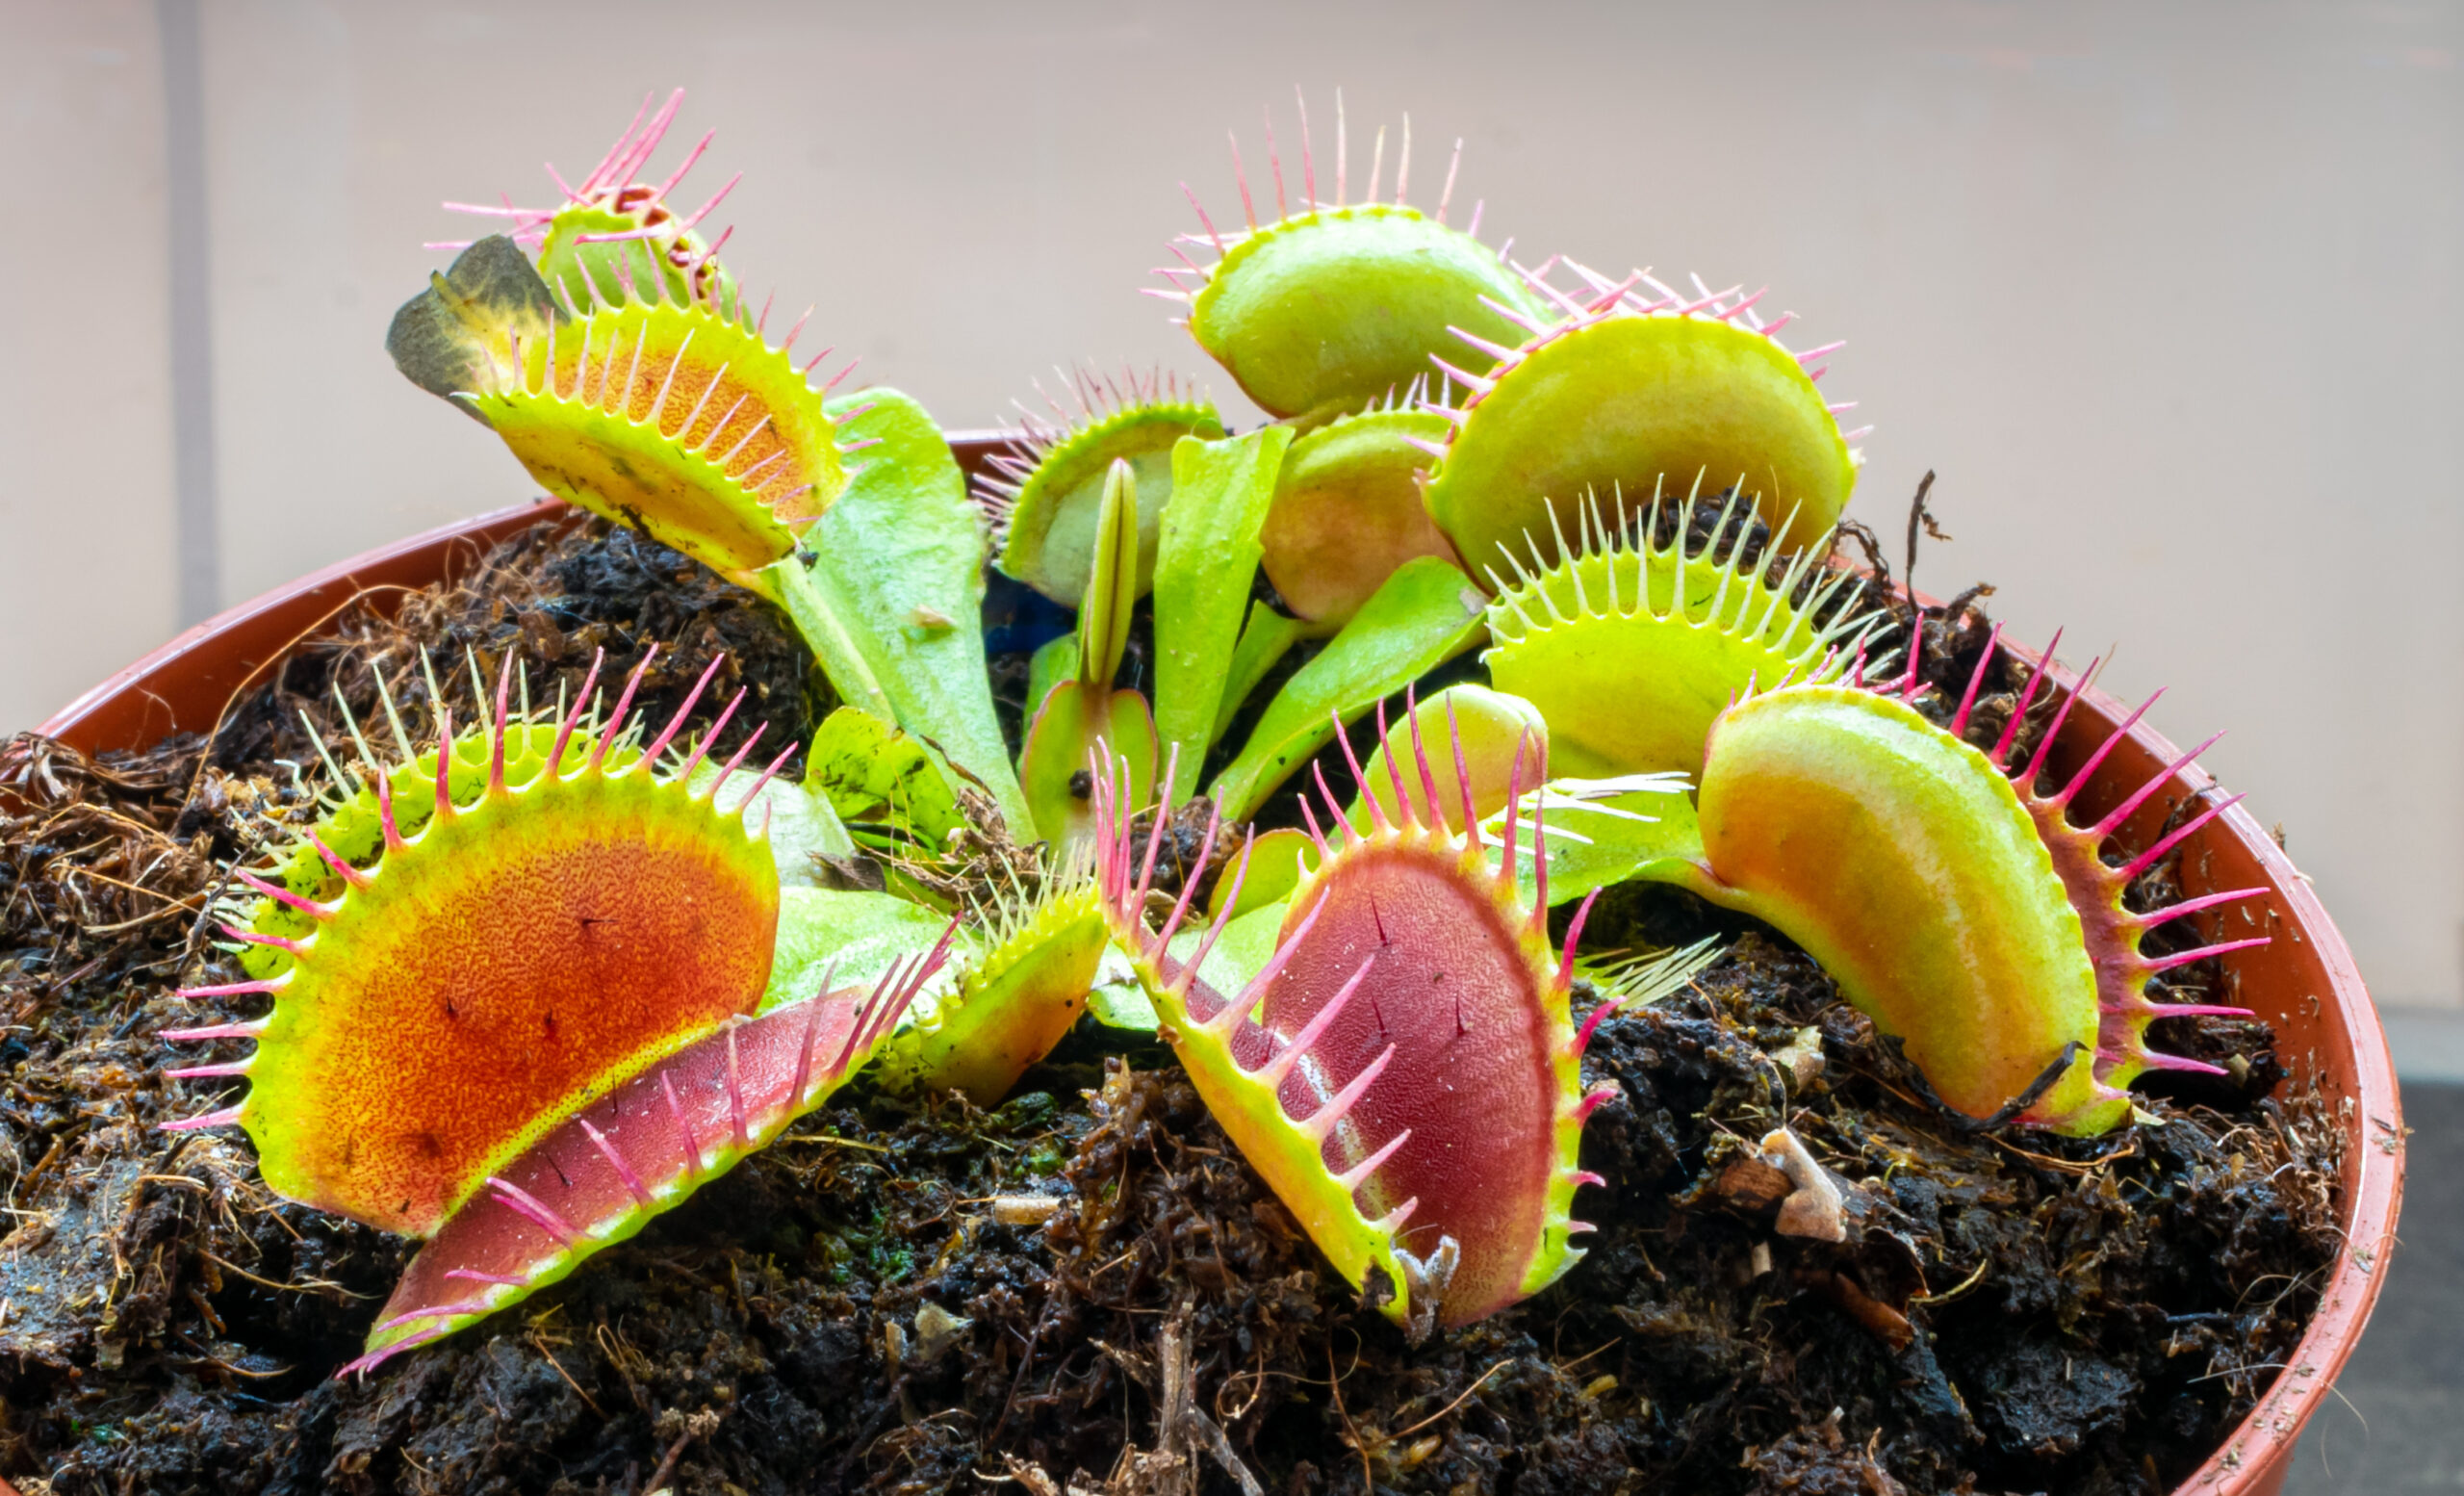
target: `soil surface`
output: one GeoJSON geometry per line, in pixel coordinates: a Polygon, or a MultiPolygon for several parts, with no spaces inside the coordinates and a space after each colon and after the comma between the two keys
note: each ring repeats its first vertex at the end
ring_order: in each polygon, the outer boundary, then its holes
{"type": "MultiPolygon", "coordinates": [[[[235,979],[203,917],[234,860],[290,834],[310,809],[315,750],[298,722],[343,732],[332,689],[373,733],[380,675],[408,721],[425,726],[431,690],[415,646],[433,648],[436,689],[470,711],[473,673],[520,649],[536,701],[575,687],[597,647],[615,671],[666,645],[644,688],[662,716],[717,651],[749,708],[776,743],[803,737],[827,697],[782,617],[672,553],[593,522],[509,542],[475,578],[306,647],[217,730],[96,762],[27,735],[0,755],[0,1472],[30,1495],[99,1492],[935,1492],[977,1489],[1269,1492],[2164,1492],[2188,1474],[2253,1403],[2299,1334],[2335,1248],[2336,1125],[2313,1096],[2271,1094],[2282,1073],[2260,1023],[2171,1019],[2157,1038],[2233,1071],[2146,1088],[2148,1122],[2095,1141],[1959,1125],[1810,960],[1767,930],[1667,890],[1612,890],[1591,920],[1587,950],[1727,937],[1729,954],[1683,993],[1604,1024],[1584,1070],[1625,1091],[1585,1131],[1590,1255],[1554,1287],[1516,1308],[1416,1348],[1329,1272],[1159,1047],[1084,1026],[998,1110],[871,1095],[861,1086],[556,1288],[361,1380],[339,1380],[412,1245],[270,1196],[238,1129],[166,1136],[154,1124],[236,1100],[235,1082],[166,1080],[158,1030],[250,1010],[171,997],[174,985],[235,979]],[[1784,1122],[1846,1186],[1846,1243],[1776,1234],[1777,1175],[1751,1161],[1756,1140],[1784,1122]]],[[[1958,693],[1986,637],[1979,613],[1925,619],[1924,675],[1958,693]]],[[[1998,734],[2017,681],[1997,670],[1971,731],[1998,734]]],[[[2169,973],[2169,996],[2193,998],[2216,978],[2195,967],[2169,973]]],[[[1027,637],[994,663],[1016,692],[1027,637]]],[[[2157,868],[2133,894],[2161,900],[2170,871],[2157,868]]]]}

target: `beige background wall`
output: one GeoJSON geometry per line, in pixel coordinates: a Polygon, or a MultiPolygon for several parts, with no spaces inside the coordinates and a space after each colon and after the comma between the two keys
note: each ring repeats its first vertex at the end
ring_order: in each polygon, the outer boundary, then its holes
{"type": "Polygon", "coordinates": [[[159,643],[180,625],[174,600],[167,184],[162,78],[154,13],[142,0],[33,6],[0,2],[0,151],[20,214],[16,231],[0,234],[0,734],[31,726],[80,689],[159,643]]]}
{"type": "Polygon", "coordinates": [[[1920,565],[1930,589],[1994,580],[1997,611],[2031,640],[2065,622],[2081,657],[2119,640],[2118,689],[2173,688],[2156,719],[2179,739],[2231,728],[2210,763],[2286,831],[2387,1002],[2464,1001],[2464,483],[2457,478],[2464,20],[2454,5],[1848,3],[1162,7],[547,3],[501,7],[196,0],[203,105],[204,222],[170,221],[156,6],[0,0],[0,122],[15,212],[0,265],[0,730],[24,726],[173,630],[177,618],[167,246],[195,242],[207,253],[219,604],[403,533],[527,496],[522,473],[483,433],[397,380],[378,346],[389,312],[445,257],[419,245],[470,232],[438,198],[547,195],[541,159],[586,171],[647,89],[686,86],[685,134],[721,129],[697,186],[748,175],[713,221],[739,225],[729,258],[750,285],[818,302],[814,327],[954,425],[988,425],[1056,359],[1204,364],[1139,286],[1189,215],[1177,180],[1235,216],[1224,127],[1258,160],[1261,105],[1290,142],[1292,85],[1308,87],[1322,142],[1343,85],[1360,169],[1375,121],[1414,113],[1416,196],[1434,193],[1451,138],[1468,138],[1463,188],[1523,257],[1550,252],[1762,285],[1817,338],[1847,337],[1829,383],[1877,425],[1857,513],[1889,532],[1927,466],[1952,545],[1920,565]]]}

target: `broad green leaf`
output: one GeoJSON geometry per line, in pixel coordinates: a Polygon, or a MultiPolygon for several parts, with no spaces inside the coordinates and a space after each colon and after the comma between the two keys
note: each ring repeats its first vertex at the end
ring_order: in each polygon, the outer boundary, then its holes
{"type": "Polygon", "coordinates": [[[1231,662],[1209,745],[1220,739],[1251,692],[1294,644],[1316,631],[1308,623],[1277,613],[1263,601],[1253,602],[1231,662]]]}
{"type": "Polygon", "coordinates": [[[1436,557],[1417,557],[1400,566],[1318,656],[1292,676],[1260,719],[1242,754],[1217,778],[1211,792],[1227,821],[1246,821],[1292,772],[1332,739],[1336,716],[1348,723],[1376,703],[1480,640],[1487,599],[1455,566],[1436,557]]]}
{"type": "Polygon", "coordinates": [[[1019,762],[1020,782],[1029,799],[1036,835],[1052,845],[1056,861],[1065,861],[1092,842],[1096,827],[1092,807],[1092,761],[1098,753],[1117,776],[1123,804],[1146,805],[1158,771],[1156,733],[1148,704],[1138,691],[1092,685],[1081,677],[1060,682],[1030,722],[1019,762]]]}
{"type": "Polygon", "coordinates": [[[894,709],[853,632],[838,602],[826,594],[798,555],[792,555],[739,580],[784,611],[842,703],[886,722],[895,718],[894,709]]]}
{"type": "Polygon", "coordinates": [[[1259,535],[1292,432],[1271,425],[1238,438],[1210,441],[1184,436],[1173,449],[1173,496],[1164,514],[1154,577],[1155,708],[1158,734],[1168,761],[1176,749],[1180,767],[1177,782],[1167,787],[1166,800],[1175,805],[1188,798],[1215,733],[1261,552],[1259,535]]]}
{"type": "MultiPolygon", "coordinates": [[[[930,740],[990,791],[1014,836],[1032,836],[1026,803],[1012,770],[990,693],[981,623],[987,536],[947,443],[921,404],[894,390],[873,389],[829,401],[826,407],[850,442],[873,442],[855,454],[846,490],[804,537],[804,549],[813,555],[807,577],[898,725],[930,740]]],[[[878,705],[841,687],[851,704],[880,712],[878,705]]]]}

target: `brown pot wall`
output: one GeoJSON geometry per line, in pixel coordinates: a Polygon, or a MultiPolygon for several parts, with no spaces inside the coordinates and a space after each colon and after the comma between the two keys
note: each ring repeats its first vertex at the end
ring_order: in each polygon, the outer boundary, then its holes
{"type": "MultiPolygon", "coordinates": [[[[2190,1496],[2272,1496],[2280,1489],[2296,1440],[2356,1344],[2378,1292],[2402,1193],[2403,1143],[2396,1083],[2383,1031],[2351,955],[2310,886],[2250,812],[2237,806],[2185,843],[2180,879],[2184,895],[2264,885],[2274,890],[2261,920],[2274,943],[2221,958],[2237,998],[2274,1025],[2292,1087],[2317,1082],[2340,1110],[2346,1133],[2341,1175],[2348,1242],[2291,1364],[2216,1455],[2178,1489],[2190,1496]]],[[[398,594],[466,572],[493,544],[532,525],[564,522],[574,510],[545,500],[429,531],[302,579],[199,625],[81,696],[38,729],[88,753],[145,747],[174,730],[211,731],[226,707],[292,644],[315,632],[357,596],[398,594]]],[[[2105,761],[2079,799],[2082,822],[2100,814],[2179,756],[2173,745],[2143,721],[2105,761]]],[[[2092,689],[2067,723],[2053,757],[2076,765],[2127,715],[2120,704],[2092,689]]],[[[2126,829],[2125,839],[2147,845],[2179,801],[2210,790],[2213,778],[2194,766],[2173,771],[2171,788],[2150,799],[2126,829]]],[[[987,433],[953,433],[960,461],[972,475],[1002,443],[987,433]]],[[[2218,941],[2246,935],[2238,907],[2223,911],[2218,941]]]]}

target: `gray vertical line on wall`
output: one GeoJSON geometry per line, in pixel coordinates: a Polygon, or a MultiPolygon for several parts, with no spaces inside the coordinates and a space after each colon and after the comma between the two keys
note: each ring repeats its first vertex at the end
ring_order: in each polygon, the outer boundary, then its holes
{"type": "Polygon", "coordinates": [[[165,101],[169,313],[177,615],[182,627],[198,622],[218,610],[220,577],[213,386],[213,359],[206,201],[201,24],[198,0],[156,0],[165,101]]]}

